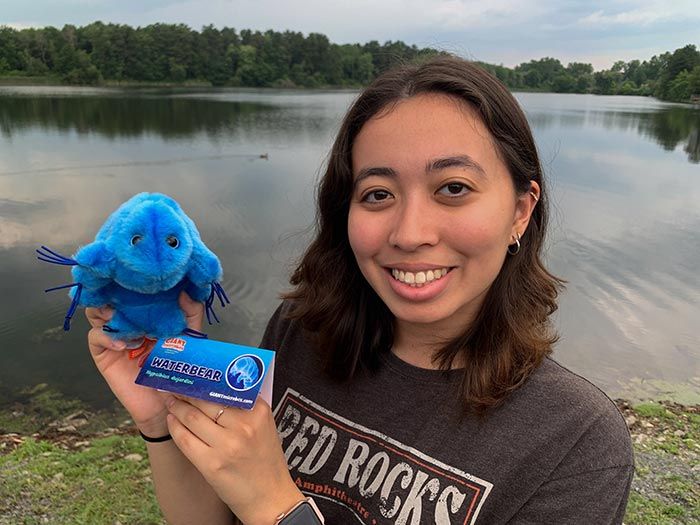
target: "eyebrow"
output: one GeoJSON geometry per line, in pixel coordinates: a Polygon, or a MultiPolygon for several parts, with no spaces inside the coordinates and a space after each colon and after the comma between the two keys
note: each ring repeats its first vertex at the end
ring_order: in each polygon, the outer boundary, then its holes
{"type": "Polygon", "coordinates": [[[391,168],[385,167],[368,167],[360,170],[356,179],[354,180],[353,185],[355,187],[364,179],[371,176],[396,177],[397,174],[396,171],[391,168]]]}
{"type": "Polygon", "coordinates": [[[481,165],[468,155],[460,155],[458,156],[454,156],[436,159],[428,162],[426,166],[426,172],[438,171],[444,169],[452,167],[460,167],[474,172],[486,178],[486,173],[481,165]]]}
{"type": "MultiPolygon", "coordinates": [[[[431,160],[426,164],[425,171],[429,173],[453,167],[463,168],[471,171],[481,176],[486,177],[486,172],[481,165],[468,155],[458,155],[431,160]]],[[[387,167],[368,167],[360,170],[353,184],[355,186],[364,179],[371,176],[396,177],[397,172],[391,168],[387,167]]]]}

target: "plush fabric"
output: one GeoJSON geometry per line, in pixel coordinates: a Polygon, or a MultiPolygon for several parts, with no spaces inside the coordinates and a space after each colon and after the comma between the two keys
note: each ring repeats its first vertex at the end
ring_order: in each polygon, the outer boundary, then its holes
{"type": "Polygon", "coordinates": [[[218,295],[223,307],[226,296],[218,282],[222,277],[222,268],[216,255],[205,246],[194,223],[183,211],[177,202],[166,195],[155,193],[140,193],[128,200],[112,213],[98,232],[94,242],[80,248],[71,260],[44,247],[45,252],[38,251],[41,260],[72,266],[73,284],[68,285],[73,302],[66,318],[65,329],[69,328],[71,316],[76,306],[100,307],[108,305],[114,308],[114,315],[105,329],[116,339],[131,340],[144,336],[158,338],[178,335],[187,330],[184,315],[178,304],[178,296],[183,289],[196,301],[206,301],[208,319],[214,299],[218,295]]]}

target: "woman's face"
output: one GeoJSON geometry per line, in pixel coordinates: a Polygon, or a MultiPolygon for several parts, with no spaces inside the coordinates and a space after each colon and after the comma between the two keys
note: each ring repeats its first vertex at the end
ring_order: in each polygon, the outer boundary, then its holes
{"type": "MultiPolygon", "coordinates": [[[[401,101],[388,112],[381,112],[363,126],[354,143],[352,153],[354,187],[348,218],[349,241],[362,274],[394,315],[400,328],[402,323],[432,325],[442,337],[453,337],[462,331],[472,320],[503,264],[509,244],[513,243],[516,233],[522,235],[535,202],[530,193],[517,197],[508,169],[497,155],[489,133],[473,110],[465,103],[442,94],[423,94],[401,101]]],[[[533,182],[532,191],[538,196],[539,188],[533,182]]]]}

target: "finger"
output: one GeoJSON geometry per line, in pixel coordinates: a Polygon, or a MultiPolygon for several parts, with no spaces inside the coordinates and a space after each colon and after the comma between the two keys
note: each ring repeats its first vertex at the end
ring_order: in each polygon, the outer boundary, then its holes
{"type": "Polygon", "coordinates": [[[92,327],[100,328],[110,320],[111,320],[113,313],[113,309],[107,306],[99,308],[95,308],[91,307],[85,309],[85,313],[88,320],[92,327]]]}
{"type": "Polygon", "coordinates": [[[116,350],[118,351],[126,349],[126,342],[114,340],[99,328],[92,328],[88,333],[88,344],[90,352],[95,358],[102,354],[105,350],[116,350]]]}
{"type": "Polygon", "coordinates": [[[174,397],[165,402],[169,412],[196,437],[203,443],[209,446],[213,446],[224,436],[222,427],[215,423],[212,418],[216,416],[216,413],[210,416],[189,402],[174,397]]]}
{"type": "Polygon", "coordinates": [[[201,331],[204,313],[204,307],[203,303],[194,300],[184,291],[180,293],[179,300],[179,304],[185,316],[187,325],[190,329],[201,331]]]}
{"type": "Polygon", "coordinates": [[[178,448],[201,473],[205,464],[212,455],[212,449],[185,426],[174,414],[168,414],[166,419],[169,432],[178,448]]]}
{"type": "MultiPolygon", "coordinates": [[[[188,403],[196,407],[203,413],[208,416],[213,420],[216,416],[220,409],[224,408],[225,405],[183,395],[177,394],[172,394],[173,397],[188,403]]],[[[235,407],[226,407],[230,409],[235,407]]]]}

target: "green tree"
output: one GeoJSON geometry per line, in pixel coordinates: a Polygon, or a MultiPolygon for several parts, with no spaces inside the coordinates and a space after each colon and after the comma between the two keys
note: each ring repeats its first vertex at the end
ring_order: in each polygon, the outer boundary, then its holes
{"type": "Polygon", "coordinates": [[[691,80],[689,72],[684,69],[668,84],[667,93],[667,98],[670,100],[680,102],[685,102],[689,101],[691,94],[691,80]]]}
{"type": "Polygon", "coordinates": [[[695,66],[689,75],[690,94],[700,96],[700,66],[695,66]]]}
{"type": "Polygon", "coordinates": [[[614,72],[611,70],[595,72],[593,76],[594,80],[594,89],[595,93],[605,95],[610,95],[615,93],[616,88],[620,75],[619,73],[614,72]]]}
{"type": "Polygon", "coordinates": [[[572,93],[576,91],[576,78],[568,73],[562,73],[557,75],[552,79],[551,83],[551,87],[554,92],[563,93],[572,93]]]}
{"type": "Polygon", "coordinates": [[[546,57],[539,60],[531,60],[530,62],[521,64],[515,68],[516,72],[522,74],[526,86],[546,90],[550,90],[554,89],[554,79],[559,76],[563,75],[567,72],[559,60],[550,57],[546,57]]]}
{"type": "Polygon", "coordinates": [[[227,52],[230,43],[227,42],[224,34],[212,25],[202,27],[202,29],[197,38],[198,57],[200,76],[217,86],[223,85],[233,76],[234,72],[230,70],[227,52]]]}
{"type": "Polygon", "coordinates": [[[566,65],[566,71],[570,74],[575,77],[580,77],[586,75],[592,75],[594,71],[592,65],[588,63],[573,62],[566,65]]]}
{"type": "Polygon", "coordinates": [[[18,41],[17,30],[4,26],[0,26],[0,60],[5,66],[5,71],[13,71],[21,69],[23,64],[21,57],[21,48],[18,41]]]}
{"type": "Polygon", "coordinates": [[[684,47],[677,49],[665,59],[660,68],[658,83],[657,81],[654,94],[659,98],[671,100],[681,100],[678,98],[684,91],[683,83],[687,81],[686,77],[676,82],[676,79],[684,72],[690,72],[698,65],[700,65],[700,54],[694,45],[688,45],[684,47]]]}
{"type": "MultiPolygon", "coordinates": [[[[419,60],[440,53],[434,49],[417,47],[400,41],[387,41],[382,44],[375,40],[362,44],[333,44],[324,34],[312,33],[243,30],[205,26],[198,32],[183,24],[155,24],[138,28],[117,24],[105,24],[100,21],[81,27],[66,24],[61,30],[51,27],[17,30],[0,25],[0,74],[53,75],[72,83],[100,83],[102,79],[182,82],[193,79],[205,80],[215,85],[315,87],[332,86],[355,86],[367,84],[378,74],[395,65],[419,60]]],[[[572,93],[629,94],[654,95],[663,99],[684,100],[700,91],[700,54],[694,44],[646,60],[616,61],[610,69],[594,72],[591,63],[573,62],[564,67],[559,60],[549,57],[522,63],[514,68],[494,64],[478,63],[512,89],[528,89],[572,93]]]]}
{"type": "Polygon", "coordinates": [[[635,95],[639,93],[639,89],[637,85],[633,81],[629,80],[624,80],[618,89],[617,94],[624,95],[635,95]]]}
{"type": "Polygon", "coordinates": [[[700,54],[695,45],[688,45],[674,51],[668,62],[667,71],[670,78],[674,78],[679,75],[682,71],[691,71],[695,66],[700,65],[700,54]]]}
{"type": "Polygon", "coordinates": [[[102,80],[102,76],[99,70],[91,63],[87,52],[81,49],[76,51],[76,66],[72,69],[63,77],[65,82],[70,84],[93,85],[99,84],[102,80]]]}
{"type": "Polygon", "coordinates": [[[351,85],[363,85],[370,82],[374,75],[374,67],[371,54],[367,52],[363,52],[362,47],[358,45],[343,45],[339,50],[341,58],[342,76],[346,84],[351,85]]]}
{"type": "Polygon", "coordinates": [[[267,86],[274,80],[273,76],[274,72],[271,66],[263,61],[258,60],[258,51],[253,45],[241,45],[238,49],[238,54],[237,58],[238,66],[233,82],[236,85],[258,87],[267,86]]]}
{"type": "Polygon", "coordinates": [[[187,70],[185,66],[177,62],[174,58],[169,58],[169,77],[172,81],[177,82],[184,82],[187,78],[187,70]]]}

